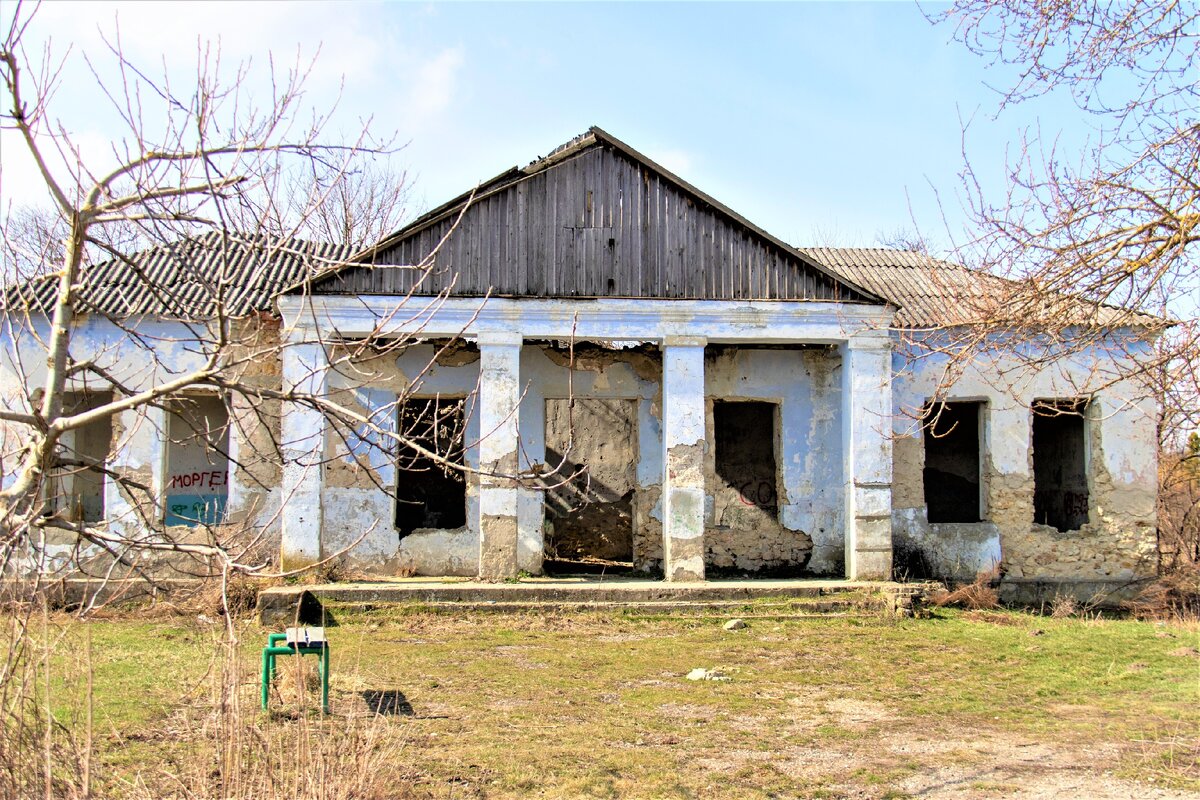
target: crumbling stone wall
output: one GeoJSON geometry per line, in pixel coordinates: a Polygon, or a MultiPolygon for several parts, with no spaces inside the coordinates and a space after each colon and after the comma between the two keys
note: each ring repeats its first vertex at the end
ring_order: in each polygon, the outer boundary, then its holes
{"type": "MultiPolygon", "coordinates": [[[[213,528],[172,526],[168,532],[172,540],[182,543],[209,543],[211,534],[230,544],[259,540],[265,557],[277,547],[277,528],[262,529],[278,511],[279,459],[274,445],[278,438],[278,407],[269,403],[254,409],[265,422],[261,427],[247,414],[230,428],[230,451],[245,466],[230,476],[228,523],[213,528]]],[[[145,405],[113,416],[109,469],[146,487],[145,491],[128,492],[111,479],[104,479],[104,523],[112,534],[147,538],[147,519],[155,530],[162,523],[167,457],[167,413],[145,405]]],[[[195,345],[193,328],[180,322],[149,318],[136,321],[136,336],[102,316],[78,315],[72,347],[97,359],[98,365],[135,391],[202,365],[203,355],[195,345]]],[[[233,323],[226,363],[238,365],[230,373],[234,379],[274,388],[279,386],[277,321],[249,317],[233,323]]],[[[82,565],[84,575],[108,575],[112,556],[66,530],[49,531],[47,552],[53,570],[60,564],[66,576],[82,565]]],[[[20,353],[20,367],[13,363],[8,348],[0,359],[0,384],[7,389],[45,384],[45,349],[35,336],[25,335],[12,344],[20,353]]],[[[221,566],[191,555],[166,550],[141,554],[137,567],[146,574],[164,578],[219,572],[221,566]]],[[[23,401],[18,393],[5,391],[0,404],[19,408],[23,401]]],[[[77,380],[68,390],[108,391],[107,387],[77,380]]],[[[45,342],[45,320],[33,319],[33,328],[45,342]]],[[[235,400],[235,410],[249,411],[248,405],[235,400]]],[[[113,575],[124,575],[128,569],[118,566],[113,575]]],[[[38,560],[29,562],[29,568],[40,568],[38,560]]]]}
{"type": "MultiPolygon", "coordinates": [[[[1134,447],[1137,439],[1148,436],[1149,419],[1141,422],[1117,411],[1124,403],[1116,398],[1102,399],[1092,403],[1087,412],[1088,445],[1090,449],[1088,482],[1089,502],[1089,521],[1077,530],[1060,531],[1051,526],[1034,523],[1021,525],[1012,520],[1001,528],[1002,552],[1006,553],[1002,565],[1007,576],[1014,578],[1127,581],[1154,575],[1157,565],[1156,514],[1156,490],[1146,481],[1137,481],[1135,473],[1127,473],[1127,480],[1115,478],[1109,467],[1114,460],[1111,456],[1134,447]],[[1127,428],[1105,414],[1114,414],[1131,425],[1127,428]]],[[[989,496],[1002,510],[1013,489],[997,480],[998,489],[989,489],[989,496]]],[[[1032,477],[1021,486],[1022,512],[1032,511],[1033,481],[1032,477]]]]}
{"type": "Polygon", "coordinates": [[[894,363],[895,385],[893,524],[898,574],[963,580],[997,566],[1007,582],[1058,581],[1069,592],[1071,584],[1119,586],[1155,574],[1156,437],[1154,404],[1139,387],[1118,379],[1118,369],[1130,366],[1127,343],[1108,350],[1101,349],[1030,373],[1002,350],[981,358],[967,369],[948,392],[950,398],[985,400],[982,457],[985,504],[983,522],[929,524],[925,508],[923,433],[917,420],[922,405],[936,393],[945,359],[918,348],[899,349],[894,363]],[[1035,400],[1088,397],[1091,386],[1099,387],[1086,412],[1088,466],[1089,522],[1076,530],[1064,531],[1034,523],[1034,479],[1030,407],[1035,400]],[[1013,376],[1007,385],[999,376],[1013,376]]]}
{"type": "MultiPolygon", "coordinates": [[[[272,551],[277,549],[279,532],[278,513],[281,504],[282,456],[280,450],[282,404],[279,400],[254,399],[238,394],[231,398],[230,442],[234,462],[230,469],[230,501],[227,510],[230,523],[266,528],[272,551]]],[[[235,324],[228,361],[233,365],[232,379],[255,388],[279,391],[282,387],[282,367],[280,349],[280,327],[278,319],[265,317],[250,317],[235,324]]]]}
{"type": "MultiPolygon", "coordinates": [[[[329,553],[348,548],[346,562],[360,570],[383,575],[416,574],[473,576],[479,572],[479,533],[477,529],[478,473],[468,473],[466,481],[466,525],[453,529],[418,528],[401,539],[394,525],[395,445],[364,426],[328,425],[326,430],[321,500],[323,506],[322,553],[329,553]]],[[[397,398],[407,393],[419,396],[468,397],[466,411],[466,440],[472,444],[478,440],[478,413],[471,398],[477,384],[479,352],[470,344],[421,343],[400,350],[349,345],[330,348],[329,398],[386,430],[394,430],[397,398]]],[[[463,460],[468,467],[478,467],[478,446],[468,446],[463,460]]]]}
{"type": "MultiPolygon", "coordinates": [[[[629,343],[620,347],[578,342],[573,349],[563,342],[527,343],[522,354],[521,372],[526,394],[521,407],[522,468],[533,470],[551,470],[557,463],[551,452],[565,434],[565,399],[574,396],[577,411],[587,404],[599,404],[592,408],[607,408],[618,429],[606,431],[597,425],[594,436],[589,431],[570,456],[577,462],[585,462],[589,453],[596,453],[603,441],[610,450],[598,462],[604,481],[614,487],[608,494],[613,500],[601,514],[613,514],[623,533],[627,524],[631,532],[630,546],[635,571],[653,575],[661,573],[663,556],[661,504],[662,459],[661,412],[661,356],[657,345],[629,343]],[[622,465],[616,453],[628,458],[622,465]]],[[[541,493],[533,493],[531,505],[541,521],[545,504],[541,493]]],[[[612,554],[625,549],[623,534],[613,533],[612,554]]]]}
{"type": "Polygon", "coordinates": [[[558,475],[548,479],[551,487],[546,490],[546,555],[563,559],[582,560],[591,559],[633,563],[633,499],[637,489],[636,473],[638,433],[636,400],[577,398],[573,400],[551,399],[546,401],[546,451],[548,466],[558,470],[558,475]]]}
{"type": "Polygon", "coordinates": [[[706,361],[707,433],[708,447],[705,454],[706,513],[705,564],[716,573],[807,574],[840,575],[843,568],[840,389],[837,377],[840,359],[829,347],[761,348],[710,347],[706,361]],[[775,405],[774,441],[776,470],[774,499],[760,496],[771,488],[763,479],[751,487],[719,476],[713,444],[715,437],[714,402],[718,400],[764,401],[775,405]]]}

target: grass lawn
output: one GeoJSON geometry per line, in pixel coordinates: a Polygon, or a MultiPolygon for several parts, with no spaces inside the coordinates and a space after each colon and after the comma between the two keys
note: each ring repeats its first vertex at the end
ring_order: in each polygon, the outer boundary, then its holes
{"type": "Polygon", "coordinates": [[[743,798],[790,797],[1200,797],[1200,636],[1194,626],[1165,626],[1133,621],[1053,619],[1023,613],[938,611],[931,619],[757,619],[739,631],[724,631],[721,620],[592,613],[567,615],[451,614],[395,607],[381,612],[340,612],[330,634],[333,650],[330,718],[315,713],[316,691],[297,692],[295,677],[283,676],[269,716],[257,712],[258,654],[267,633],[252,621],[236,624],[240,642],[235,666],[238,733],[213,720],[223,625],[190,620],[145,621],[132,615],[69,625],[53,660],[55,717],[77,731],[82,719],[86,640],[90,636],[97,762],[92,771],[108,794],[206,796],[182,774],[212,778],[223,740],[270,741],[275,748],[328,746],[343,762],[354,749],[371,751],[353,761],[355,771],[369,773],[361,797],[552,797],[743,798]],[[686,680],[696,667],[720,670],[729,680],[686,680]]]}

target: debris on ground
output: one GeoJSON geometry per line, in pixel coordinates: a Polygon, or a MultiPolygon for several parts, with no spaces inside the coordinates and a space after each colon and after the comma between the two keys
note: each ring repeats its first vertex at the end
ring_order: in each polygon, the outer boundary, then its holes
{"type": "Polygon", "coordinates": [[[719,670],[713,669],[695,668],[686,675],[687,680],[698,681],[702,680],[717,681],[727,681],[731,680],[729,676],[719,670]]]}
{"type": "Polygon", "coordinates": [[[746,622],[740,618],[734,618],[726,622],[723,627],[725,630],[730,631],[740,630],[748,627],[746,622]]]}

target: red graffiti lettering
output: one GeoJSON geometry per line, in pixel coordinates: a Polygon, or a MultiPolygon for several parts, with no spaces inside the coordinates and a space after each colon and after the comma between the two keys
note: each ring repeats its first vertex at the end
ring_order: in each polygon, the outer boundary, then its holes
{"type": "Polygon", "coordinates": [[[202,471],[204,472],[181,473],[169,477],[168,484],[169,488],[186,488],[197,487],[218,488],[228,485],[228,471],[202,471]]]}
{"type": "Polygon", "coordinates": [[[744,482],[737,487],[740,501],[746,506],[769,507],[774,506],[777,501],[776,489],[772,484],[764,480],[755,481],[751,480],[744,482]]]}

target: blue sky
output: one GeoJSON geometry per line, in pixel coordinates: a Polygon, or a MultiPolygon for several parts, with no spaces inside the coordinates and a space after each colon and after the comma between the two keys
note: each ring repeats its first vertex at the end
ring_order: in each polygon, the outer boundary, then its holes
{"type": "MultiPolygon", "coordinates": [[[[110,33],[118,23],[127,53],[137,63],[184,78],[194,66],[197,40],[220,40],[225,63],[252,57],[260,68],[270,50],[278,60],[321,51],[307,97],[318,109],[332,102],[344,77],[338,117],[347,132],[369,116],[375,129],[408,144],[396,159],[413,181],[413,213],[429,208],[514,165],[526,163],[595,124],[624,140],[778,236],[798,244],[874,245],[877,235],[917,225],[943,247],[962,221],[958,186],[964,121],[972,119],[966,146],[989,186],[999,190],[1006,149],[1028,124],[1077,146],[1087,138],[1086,119],[1061,99],[1052,98],[993,117],[999,96],[987,84],[1006,85],[1012,73],[990,67],[953,40],[950,28],[931,26],[915,3],[408,4],[283,3],[47,4],[40,10],[29,42],[49,41],[55,53],[73,47],[56,102],[66,125],[92,157],[104,160],[114,131],[81,55],[103,62],[97,28],[110,33]]],[[[37,202],[34,179],[13,138],[0,138],[0,202],[37,202]]]]}

